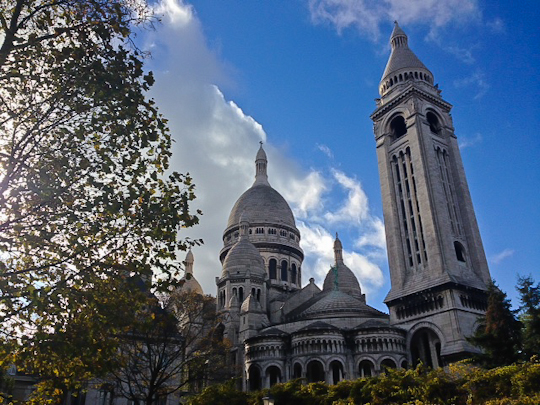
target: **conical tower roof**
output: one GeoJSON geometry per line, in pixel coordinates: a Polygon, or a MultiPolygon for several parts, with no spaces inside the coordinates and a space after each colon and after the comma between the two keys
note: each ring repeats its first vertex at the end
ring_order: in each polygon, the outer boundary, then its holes
{"type": "MultiPolygon", "coordinates": [[[[425,80],[432,83],[433,81],[433,75],[408,46],[408,37],[398,24],[396,20],[390,40],[392,51],[381,80],[381,90],[383,84],[388,80],[396,78],[399,78],[399,74],[402,73],[401,81],[403,79],[404,73],[411,73],[413,78],[420,80],[425,80]],[[427,74],[427,80],[425,77],[427,74]]],[[[381,96],[386,91],[380,90],[381,96]]],[[[394,79],[391,83],[395,84],[394,79]]]]}

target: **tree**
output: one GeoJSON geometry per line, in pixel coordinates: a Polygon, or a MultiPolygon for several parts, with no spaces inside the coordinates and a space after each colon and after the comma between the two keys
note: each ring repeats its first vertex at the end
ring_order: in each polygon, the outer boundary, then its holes
{"type": "Polygon", "coordinates": [[[120,334],[128,330],[130,314],[134,316],[143,304],[140,294],[130,294],[129,278],[139,275],[155,288],[164,289],[174,281],[179,269],[176,253],[195,242],[177,235],[179,231],[198,222],[197,216],[190,214],[189,204],[194,198],[194,186],[189,176],[169,171],[171,139],[165,120],[145,93],[153,83],[152,74],[143,71],[143,54],[132,45],[132,26],[151,23],[151,14],[144,2],[124,0],[0,0],[0,325],[0,362],[13,361],[26,373],[39,373],[49,385],[45,391],[48,396],[61,397],[63,392],[81,387],[80,378],[107,372],[120,334]],[[73,356],[83,348],[89,352],[82,356],[73,356]],[[117,312],[124,308],[131,309],[122,316],[117,312]],[[152,279],[152,272],[158,272],[161,277],[152,279]]]}
{"type": "Polygon", "coordinates": [[[517,287],[518,292],[519,290],[521,303],[520,310],[520,319],[523,325],[523,351],[527,359],[534,355],[540,355],[540,283],[534,285],[534,281],[531,276],[526,277],[519,277],[517,287]]]}
{"type": "Polygon", "coordinates": [[[219,332],[214,298],[188,291],[177,291],[168,300],[164,309],[156,305],[155,299],[150,298],[150,303],[146,312],[135,324],[133,329],[123,337],[123,341],[119,347],[121,364],[112,374],[110,380],[115,388],[115,394],[139,403],[149,405],[157,403],[158,399],[180,392],[198,392],[206,385],[217,380],[222,381],[228,375],[225,365],[225,354],[227,349],[219,332]]]}
{"type": "Polygon", "coordinates": [[[511,309],[511,304],[505,293],[493,282],[488,287],[488,305],[485,315],[478,319],[478,326],[473,336],[467,340],[482,349],[483,353],[474,357],[477,361],[485,367],[491,368],[511,364],[518,360],[521,347],[521,324],[516,317],[516,311],[511,309]]]}

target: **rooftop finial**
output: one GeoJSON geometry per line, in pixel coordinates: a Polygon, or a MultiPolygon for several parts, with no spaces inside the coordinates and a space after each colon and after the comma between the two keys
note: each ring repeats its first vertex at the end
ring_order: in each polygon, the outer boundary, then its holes
{"type": "Polygon", "coordinates": [[[255,162],[256,166],[256,170],[255,183],[253,184],[262,184],[269,185],[268,181],[267,172],[267,157],[265,152],[263,148],[263,143],[261,139],[260,143],[260,147],[257,153],[255,162]]]}
{"type": "Polygon", "coordinates": [[[341,241],[339,240],[337,232],[336,233],[336,238],[334,244],[334,249],[335,261],[336,265],[343,262],[342,247],[341,241]]]}

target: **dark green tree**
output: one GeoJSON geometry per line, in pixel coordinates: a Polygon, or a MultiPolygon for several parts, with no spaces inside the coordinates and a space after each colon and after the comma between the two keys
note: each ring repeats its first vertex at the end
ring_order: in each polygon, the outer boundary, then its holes
{"type": "Polygon", "coordinates": [[[134,323],[129,333],[125,334],[119,347],[120,367],[112,371],[111,376],[106,382],[110,386],[114,386],[115,395],[128,399],[136,403],[152,405],[171,395],[180,392],[200,392],[208,384],[215,383],[216,379],[221,382],[231,375],[225,363],[225,354],[228,349],[216,329],[219,323],[214,298],[193,292],[178,290],[166,300],[165,308],[160,307],[154,297],[150,297],[148,307],[134,323]]]}
{"type": "Polygon", "coordinates": [[[153,82],[153,76],[143,70],[143,55],[133,46],[132,27],[151,23],[152,16],[144,1],[112,0],[0,0],[0,363],[15,362],[21,371],[40,373],[48,396],[60,397],[69,389],[79,389],[82,379],[105,372],[117,343],[116,337],[129,328],[129,320],[141,305],[140,296],[127,283],[131,276],[138,275],[154,289],[165,289],[174,281],[179,269],[176,253],[193,243],[178,232],[197,223],[198,219],[189,212],[189,203],[195,196],[190,176],[168,171],[172,140],[164,119],[146,94],[153,82]],[[118,311],[129,308],[123,317],[118,311]],[[157,272],[160,278],[151,278],[157,272]]]}
{"type": "Polygon", "coordinates": [[[535,284],[531,276],[526,277],[519,277],[517,287],[518,292],[519,290],[521,303],[520,310],[520,319],[523,325],[523,349],[524,355],[527,359],[534,355],[540,355],[540,283],[535,284]]]}
{"type": "Polygon", "coordinates": [[[488,305],[485,315],[478,319],[478,326],[474,335],[469,338],[469,342],[482,349],[483,353],[475,356],[475,360],[484,367],[491,368],[511,364],[518,360],[521,349],[521,324],[516,315],[516,311],[512,310],[510,301],[505,293],[493,282],[488,287],[488,305]]]}

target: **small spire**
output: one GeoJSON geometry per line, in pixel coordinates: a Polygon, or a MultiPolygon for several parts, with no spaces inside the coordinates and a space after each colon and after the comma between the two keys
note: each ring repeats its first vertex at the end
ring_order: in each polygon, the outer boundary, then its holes
{"type": "Polygon", "coordinates": [[[193,254],[190,247],[187,254],[184,262],[185,266],[185,273],[188,274],[193,274],[194,258],[193,254]]]}
{"type": "Polygon", "coordinates": [[[394,23],[395,25],[392,33],[390,39],[392,49],[394,49],[398,47],[407,47],[408,49],[408,38],[404,31],[402,30],[398,24],[397,20],[395,20],[394,23]]]}
{"type": "Polygon", "coordinates": [[[255,162],[256,168],[256,172],[254,185],[262,184],[269,185],[267,173],[267,163],[268,163],[266,154],[263,148],[263,143],[264,142],[260,141],[260,147],[257,153],[255,162]]]}
{"type": "Polygon", "coordinates": [[[334,244],[334,251],[336,267],[338,263],[343,263],[342,248],[343,250],[342,245],[337,233],[336,231],[336,238],[334,244]]]}

